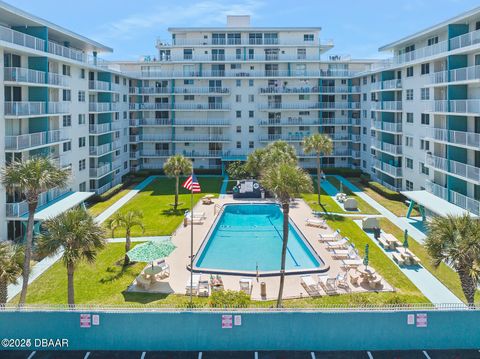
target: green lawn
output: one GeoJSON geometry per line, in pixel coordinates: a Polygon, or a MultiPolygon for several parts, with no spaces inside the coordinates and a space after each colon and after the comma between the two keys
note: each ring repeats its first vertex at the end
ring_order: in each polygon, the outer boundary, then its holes
{"type": "Polygon", "coordinates": [[[88,211],[94,216],[98,216],[100,214],[104,211],[114,203],[127,194],[135,185],[133,185],[130,187],[122,190],[117,193],[113,196],[107,200],[102,202],[98,202],[88,207],[88,211]]]}
{"type": "MultiPolygon", "coordinates": [[[[458,275],[452,268],[443,263],[441,263],[439,267],[435,268],[431,262],[431,258],[424,246],[417,242],[409,235],[409,249],[422,261],[422,266],[430,272],[436,277],[459,298],[466,303],[466,299],[463,293],[458,275]]],[[[380,225],[383,231],[393,234],[402,244],[404,236],[403,231],[387,219],[382,217],[380,220],[380,225]]],[[[480,302],[480,291],[477,290],[477,301],[480,302]]]]}
{"type": "MultiPolygon", "coordinates": [[[[190,195],[188,191],[181,186],[185,178],[181,178],[180,183],[180,192],[179,201],[181,204],[175,213],[171,204],[174,204],[175,178],[160,177],[156,179],[120,209],[121,212],[137,209],[143,211],[145,231],[142,233],[141,228],[135,227],[132,231],[132,236],[151,236],[170,235],[181,223],[183,219],[185,210],[190,209],[190,195]]],[[[223,178],[219,176],[214,176],[210,177],[198,177],[202,192],[194,195],[194,201],[195,203],[205,195],[210,193],[218,196],[221,188],[223,178]]],[[[119,230],[115,232],[115,237],[121,237],[125,236],[125,231],[119,230]]]]}
{"type": "MultiPolygon", "coordinates": [[[[357,199],[359,212],[366,214],[378,214],[379,212],[371,206],[356,194],[350,190],[347,186],[343,185],[343,192],[349,196],[354,198],[357,199]]],[[[336,177],[328,176],[327,175],[327,180],[335,187],[336,187],[338,191],[340,188],[340,182],[336,177]]]]}
{"type": "Polygon", "coordinates": [[[313,186],[314,192],[312,193],[306,193],[302,194],[302,197],[305,201],[312,209],[316,211],[327,212],[340,213],[344,212],[343,208],[342,208],[328,195],[326,193],[322,188],[320,190],[322,207],[318,203],[318,195],[316,177],[312,177],[313,186]]]}
{"type": "MultiPolygon", "coordinates": [[[[359,188],[373,199],[396,215],[401,217],[405,217],[408,209],[408,206],[402,201],[392,200],[385,197],[380,194],[362,183],[359,178],[346,178],[352,183],[359,188]]],[[[410,215],[415,216],[420,216],[419,212],[415,208],[410,215]]]]}

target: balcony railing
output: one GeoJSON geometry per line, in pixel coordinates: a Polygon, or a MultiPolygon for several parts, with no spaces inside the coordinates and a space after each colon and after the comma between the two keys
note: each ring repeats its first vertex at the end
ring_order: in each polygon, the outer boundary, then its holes
{"type": "Polygon", "coordinates": [[[41,51],[45,51],[45,41],[41,39],[19,32],[3,26],[0,26],[0,40],[22,46],[41,51]]]}
{"type": "Polygon", "coordinates": [[[402,153],[402,146],[385,142],[378,140],[373,140],[372,142],[372,146],[381,151],[396,155],[401,155],[402,153]]]}
{"type": "Polygon", "coordinates": [[[174,89],[174,93],[177,94],[230,94],[230,89],[225,87],[177,87],[175,88],[174,89]]]}
{"type": "Polygon", "coordinates": [[[48,82],[49,84],[58,86],[67,87],[69,86],[70,78],[69,76],[66,76],[55,73],[49,72],[48,75],[48,82]]]}
{"type": "Polygon", "coordinates": [[[89,127],[89,132],[93,134],[101,134],[113,131],[111,123],[105,123],[101,124],[90,124],[89,127]]]}
{"type": "Polygon", "coordinates": [[[451,100],[450,103],[450,107],[449,112],[458,113],[468,113],[474,115],[478,115],[480,112],[480,100],[468,99],[466,100],[451,100]]]}
{"type": "Polygon", "coordinates": [[[432,138],[439,141],[449,143],[453,143],[457,145],[468,147],[472,147],[476,149],[480,148],[480,133],[469,132],[449,130],[440,128],[433,128],[431,134],[432,138]]]}
{"type": "Polygon", "coordinates": [[[174,109],[179,110],[230,110],[230,104],[226,103],[177,103],[174,105],[174,109]]]}
{"type": "Polygon", "coordinates": [[[108,112],[119,111],[119,103],[101,102],[90,102],[89,105],[89,111],[92,112],[108,112]]]}
{"type": "Polygon", "coordinates": [[[429,180],[427,180],[425,184],[426,190],[434,195],[452,203],[460,207],[469,211],[475,215],[480,215],[480,201],[474,199],[457,192],[448,189],[444,187],[429,180]]]}
{"type": "Polygon", "coordinates": [[[110,172],[112,171],[112,165],[109,163],[102,163],[96,168],[90,168],[89,173],[90,171],[90,177],[95,178],[99,178],[104,176],[110,172]]]}
{"type": "Polygon", "coordinates": [[[321,93],[338,93],[342,94],[349,93],[360,92],[360,86],[327,86],[319,87],[315,86],[311,87],[306,86],[298,87],[272,86],[267,87],[260,87],[260,94],[298,94],[321,93]]]}
{"type": "Polygon", "coordinates": [[[211,134],[213,135],[175,135],[174,141],[179,142],[230,142],[231,140],[229,136],[221,135],[215,135],[211,134]]]}
{"type": "Polygon", "coordinates": [[[373,167],[378,170],[392,176],[397,177],[402,177],[402,168],[400,167],[394,166],[388,163],[386,163],[377,159],[373,161],[373,167]]]}
{"type": "Polygon", "coordinates": [[[480,30],[476,30],[450,39],[450,50],[454,50],[456,49],[465,47],[480,43],[480,30]]]}
{"type": "Polygon", "coordinates": [[[442,171],[456,175],[460,177],[468,179],[476,182],[480,181],[480,168],[460,162],[452,160],[449,160],[443,157],[439,157],[431,154],[426,154],[426,165],[442,171]]]}
{"type": "Polygon", "coordinates": [[[473,66],[465,67],[448,71],[444,71],[436,72],[430,75],[430,83],[434,84],[438,84],[451,82],[452,83],[459,82],[480,80],[480,65],[473,66]]]}
{"type": "Polygon", "coordinates": [[[333,40],[323,40],[321,43],[318,38],[314,41],[305,41],[302,39],[282,39],[276,38],[266,39],[232,38],[234,39],[222,38],[208,39],[200,38],[195,39],[174,39],[172,44],[168,44],[168,41],[157,39],[157,47],[184,46],[191,46],[195,45],[199,46],[222,45],[220,46],[229,45],[235,46],[242,45],[285,45],[308,46],[318,46],[322,45],[329,46],[333,46],[333,40]]]}
{"type": "Polygon", "coordinates": [[[383,111],[401,111],[402,109],[402,101],[381,101],[379,102],[372,102],[371,104],[371,108],[372,110],[383,111]]]}
{"type": "Polygon", "coordinates": [[[48,44],[48,51],[49,53],[68,58],[81,62],[86,62],[86,57],[83,51],[63,46],[59,44],[49,41],[48,44]]]}
{"type": "Polygon", "coordinates": [[[69,108],[70,104],[69,102],[48,102],[48,113],[51,114],[63,114],[68,113],[70,112],[69,108]]]}
{"type": "Polygon", "coordinates": [[[5,107],[4,112],[6,116],[29,116],[46,115],[46,102],[5,102],[5,107]]]}
{"type": "Polygon", "coordinates": [[[30,69],[26,68],[10,67],[6,67],[4,70],[4,81],[19,82],[39,84],[45,84],[46,81],[45,72],[30,69]]]}
{"type": "Polygon", "coordinates": [[[402,132],[402,123],[398,123],[381,121],[373,121],[373,128],[380,131],[389,132],[396,132],[394,133],[402,132]]]}
{"type": "Polygon", "coordinates": [[[299,102],[295,103],[283,103],[275,102],[264,104],[259,104],[258,108],[262,110],[278,109],[279,110],[283,109],[286,110],[304,109],[308,110],[309,109],[313,110],[318,109],[356,109],[360,108],[360,102],[350,102],[340,101],[338,102],[327,102],[307,103],[303,103],[299,102]]]}
{"type": "Polygon", "coordinates": [[[51,130],[53,131],[40,132],[28,134],[13,136],[5,136],[5,150],[9,151],[13,150],[14,151],[23,150],[59,142],[67,138],[62,130],[51,130]]]}
{"type": "Polygon", "coordinates": [[[402,83],[401,79],[391,79],[393,80],[389,80],[377,82],[371,84],[371,89],[374,90],[392,90],[401,89],[402,87],[402,83]]]}
{"type": "MultiPolygon", "coordinates": [[[[263,142],[267,142],[281,140],[289,142],[301,142],[310,135],[309,131],[305,132],[299,132],[284,134],[270,134],[266,136],[260,136],[259,141],[263,142]]],[[[346,133],[344,134],[337,133],[339,134],[325,134],[329,137],[334,141],[353,141],[357,142],[361,140],[359,135],[354,135],[346,133]]]]}
{"type": "Polygon", "coordinates": [[[116,149],[110,143],[106,143],[108,144],[105,144],[97,146],[90,146],[89,151],[90,155],[95,156],[101,156],[107,153],[114,151],[116,149]]]}
{"type": "MultiPolygon", "coordinates": [[[[38,207],[43,206],[53,201],[63,195],[70,191],[66,188],[61,189],[57,187],[50,190],[46,192],[41,193],[38,198],[38,207]]],[[[28,203],[26,200],[21,202],[15,203],[6,203],[6,213],[7,217],[20,217],[28,213],[28,203]]]]}
{"type": "Polygon", "coordinates": [[[172,151],[166,150],[141,150],[140,153],[140,157],[168,157],[174,154],[172,151]]]}
{"type": "Polygon", "coordinates": [[[278,119],[259,120],[258,122],[259,126],[269,126],[273,127],[278,126],[321,126],[325,125],[330,126],[347,126],[352,124],[356,119],[342,118],[315,118],[291,117],[286,118],[278,119]]]}
{"type": "Polygon", "coordinates": [[[90,90],[105,91],[109,91],[111,90],[110,83],[105,81],[89,81],[89,88],[90,90]]]}

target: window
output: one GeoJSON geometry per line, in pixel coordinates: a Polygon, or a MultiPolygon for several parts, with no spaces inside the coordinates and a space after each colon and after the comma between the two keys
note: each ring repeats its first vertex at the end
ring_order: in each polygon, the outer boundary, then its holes
{"type": "Polygon", "coordinates": [[[406,190],[408,191],[412,191],[413,189],[413,182],[412,182],[408,180],[406,180],[406,190]]]}
{"type": "Polygon", "coordinates": [[[406,72],[406,77],[412,77],[414,74],[413,66],[409,67],[407,67],[406,72]]]}
{"type": "Polygon", "coordinates": [[[366,152],[367,148],[366,149],[366,145],[364,142],[362,145],[362,151],[366,152]]]}
{"type": "Polygon", "coordinates": [[[413,89],[407,89],[406,92],[406,100],[413,100],[414,96],[413,93],[413,89]]]}
{"type": "Polygon", "coordinates": [[[236,118],[241,118],[241,111],[236,111],[236,118]]]}
{"type": "Polygon", "coordinates": [[[236,133],[241,133],[241,126],[236,126],[236,133]]]}
{"type": "Polygon", "coordinates": [[[237,78],[236,83],[236,87],[241,87],[241,80],[238,80],[237,78]]]}
{"type": "Polygon", "coordinates": [[[236,97],[235,98],[237,103],[241,102],[241,97],[242,99],[241,95],[236,95],[236,97]]]}
{"type": "Polygon", "coordinates": [[[413,123],[414,121],[413,113],[406,113],[406,122],[409,123],[413,123]]]}
{"type": "Polygon", "coordinates": [[[421,124],[424,125],[429,125],[430,123],[430,115],[425,113],[422,113],[421,116],[421,124]]]}
{"type": "Polygon", "coordinates": [[[367,128],[366,127],[362,127],[362,131],[363,135],[366,135],[367,133],[367,128]]]}
{"type": "Polygon", "coordinates": [[[62,92],[62,97],[63,101],[71,101],[71,90],[67,90],[65,88],[62,92]]]}
{"type": "Polygon", "coordinates": [[[185,49],[183,50],[184,60],[189,60],[193,59],[193,49],[185,49]]]}
{"type": "Polygon", "coordinates": [[[63,152],[66,152],[71,151],[71,143],[70,141],[68,142],[63,143],[63,152]]]}
{"type": "Polygon", "coordinates": [[[406,158],[406,168],[413,169],[413,159],[409,158],[406,158]]]}
{"type": "Polygon", "coordinates": [[[83,159],[79,161],[79,171],[82,171],[86,169],[86,161],[87,160],[83,159]]]}
{"type": "Polygon", "coordinates": [[[85,69],[81,69],[80,76],[81,79],[85,79],[85,69]]]}
{"type": "Polygon", "coordinates": [[[71,71],[70,66],[66,65],[62,65],[62,74],[66,76],[71,76],[71,71]]]}
{"type": "Polygon", "coordinates": [[[429,88],[422,88],[421,91],[421,100],[429,100],[430,98],[430,93],[429,88]]]}
{"type": "Polygon", "coordinates": [[[254,101],[254,96],[255,95],[252,94],[248,95],[248,101],[249,103],[253,103],[254,101]]]}
{"type": "Polygon", "coordinates": [[[421,64],[421,75],[429,74],[430,72],[430,64],[428,63],[423,63],[425,64],[421,64]]]}
{"type": "Polygon", "coordinates": [[[236,147],[237,149],[241,149],[241,142],[239,141],[236,142],[236,147]]]}
{"type": "Polygon", "coordinates": [[[434,36],[436,37],[429,38],[427,41],[427,46],[431,46],[438,43],[439,39],[438,36],[434,36]]]}
{"type": "Polygon", "coordinates": [[[194,95],[184,95],[184,100],[187,101],[194,101],[194,95]]]}
{"type": "Polygon", "coordinates": [[[305,60],[306,58],[306,49],[304,48],[298,48],[297,51],[297,59],[301,60],[305,60]]]}
{"type": "Polygon", "coordinates": [[[368,79],[366,76],[362,78],[362,81],[363,85],[367,85],[368,79]]]}
{"type": "Polygon", "coordinates": [[[362,94],[363,101],[367,101],[367,94],[365,93],[362,94]]]}
{"type": "Polygon", "coordinates": [[[80,137],[78,138],[79,148],[81,148],[86,146],[86,137],[80,137]]]}
{"type": "Polygon", "coordinates": [[[85,192],[86,190],[86,182],[83,182],[79,184],[79,191],[81,192],[85,192]]]}
{"type": "Polygon", "coordinates": [[[252,149],[254,148],[254,142],[253,141],[249,141],[249,148],[252,149]]]}
{"type": "Polygon", "coordinates": [[[299,95],[299,100],[310,100],[310,95],[299,95]]]}
{"type": "Polygon", "coordinates": [[[304,34],[304,41],[307,42],[307,41],[309,42],[313,42],[314,40],[314,34],[304,34]]]}
{"type": "Polygon", "coordinates": [[[254,85],[254,80],[251,80],[250,78],[249,83],[249,87],[253,87],[254,85]]]}
{"type": "Polygon", "coordinates": [[[63,119],[63,127],[70,127],[71,125],[71,115],[64,115],[62,119],[63,119]]]}
{"type": "Polygon", "coordinates": [[[426,165],[422,162],[420,162],[419,165],[419,172],[422,174],[429,175],[429,168],[425,166],[426,165]]]}
{"type": "Polygon", "coordinates": [[[249,126],[249,133],[254,133],[254,126],[249,126]]]}
{"type": "Polygon", "coordinates": [[[422,150],[429,151],[430,147],[429,145],[429,141],[428,141],[421,139],[420,142],[420,149],[422,150]]]}
{"type": "Polygon", "coordinates": [[[409,147],[413,147],[413,137],[409,136],[405,136],[405,146],[409,147]]]}
{"type": "Polygon", "coordinates": [[[184,85],[193,85],[194,81],[193,79],[187,79],[189,80],[184,80],[184,85]]]}
{"type": "Polygon", "coordinates": [[[85,102],[85,91],[78,91],[78,101],[81,102],[85,102]]]}
{"type": "Polygon", "coordinates": [[[84,125],[86,122],[86,115],[84,114],[79,114],[78,117],[78,124],[80,125],[84,125]]]}

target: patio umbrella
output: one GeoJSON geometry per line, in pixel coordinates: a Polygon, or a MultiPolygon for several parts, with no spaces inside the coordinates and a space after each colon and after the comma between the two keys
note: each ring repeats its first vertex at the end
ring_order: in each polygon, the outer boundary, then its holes
{"type": "Polygon", "coordinates": [[[140,262],[151,262],[157,259],[166,257],[171,254],[176,247],[169,239],[165,241],[150,241],[136,246],[127,253],[127,254],[131,261],[140,262]]]}
{"type": "Polygon", "coordinates": [[[408,249],[409,245],[408,242],[408,231],[409,230],[405,229],[404,234],[404,238],[403,247],[406,249],[408,249]]]}
{"type": "Polygon", "coordinates": [[[365,252],[364,256],[363,263],[367,268],[369,261],[369,247],[368,242],[365,247],[365,252]]]}
{"type": "Polygon", "coordinates": [[[343,193],[343,184],[340,180],[340,193],[343,193]]]}

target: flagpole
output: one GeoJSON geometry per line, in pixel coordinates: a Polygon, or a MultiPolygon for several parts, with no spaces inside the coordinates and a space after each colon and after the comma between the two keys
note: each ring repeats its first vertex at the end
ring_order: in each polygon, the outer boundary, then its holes
{"type": "MultiPolygon", "coordinates": [[[[190,246],[191,244],[190,253],[190,303],[192,306],[193,302],[193,293],[192,295],[193,289],[193,202],[194,204],[193,195],[193,184],[192,182],[191,192],[191,209],[190,213],[191,217],[190,219],[191,229],[191,235],[190,246]]],[[[193,182],[193,169],[192,171],[192,180],[193,182]]]]}

